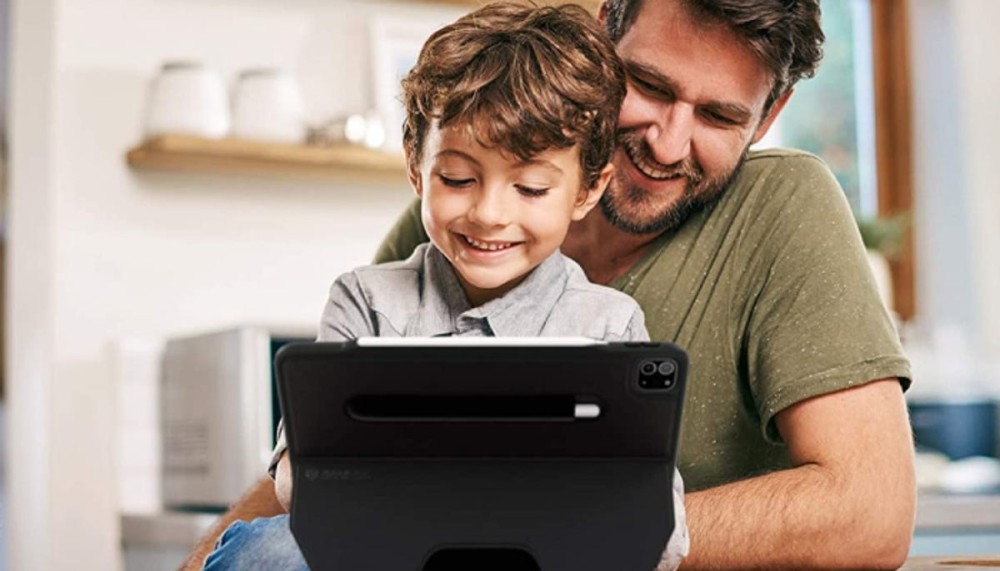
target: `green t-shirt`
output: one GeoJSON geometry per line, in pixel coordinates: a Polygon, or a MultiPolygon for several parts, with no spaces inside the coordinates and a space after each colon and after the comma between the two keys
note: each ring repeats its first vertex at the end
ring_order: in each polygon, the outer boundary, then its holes
{"type": "MultiPolygon", "coordinates": [[[[753,151],[717,205],[692,217],[675,231],[660,236],[640,261],[610,286],[632,295],[643,309],[651,340],[672,341],[687,350],[691,363],[684,411],[679,466],[689,490],[697,490],[791,466],[772,419],[776,413],[802,400],[883,378],[899,377],[905,389],[909,384],[909,366],[892,323],[876,291],[860,236],[841,188],[823,162],[810,154],[787,150],[753,151]]],[[[405,259],[418,244],[427,241],[420,218],[418,201],[404,213],[379,249],[376,262],[405,259]]]]}

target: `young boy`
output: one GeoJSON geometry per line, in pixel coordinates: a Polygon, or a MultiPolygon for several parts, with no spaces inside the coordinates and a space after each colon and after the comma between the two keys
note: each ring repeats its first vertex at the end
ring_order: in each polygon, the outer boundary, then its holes
{"type": "MultiPolygon", "coordinates": [[[[648,341],[641,308],[628,295],[589,282],[580,267],[558,251],[571,223],[581,219],[595,206],[611,178],[619,107],[625,95],[625,71],[609,40],[593,18],[578,6],[536,8],[500,2],[484,7],[433,34],[423,48],[416,66],[402,83],[407,114],[404,143],[410,181],[422,202],[422,220],[432,243],[422,245],[405,261],[359,268],[336,279],[322,317],[319,341],[336,341],[368,336],[581,336],[610,341],[648,341]]],[[[681,478],[676,472],[674,495],[676,528],[659,569],[675,569],[688,549],[681,478]]],[[[292,470],[281,438],[271,466],[280,503],[289,508],[292,470]]],[[[230,540],[226,531],[207,567],[230,540]]]]}

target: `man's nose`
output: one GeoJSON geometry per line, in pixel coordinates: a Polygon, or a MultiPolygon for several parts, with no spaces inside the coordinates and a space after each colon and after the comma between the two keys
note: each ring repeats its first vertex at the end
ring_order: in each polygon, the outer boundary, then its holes
{"type": "Polygon", "coordinates": [[[468,215],[470,221],[483,228],[494,228],[506,226],[511,223],[511,207],[508,203],[506,194],[501,188],[485,188],[476,193],[473,203],[468,215]]]}
{"type": "Polygon", "coordinates": [[[645,135],[648,144],[656,161],[664,165],[672,165],[688,158],[691,154],[692,140],[695,124],[694,110],[692,106],[681,103],[674,103],[665,106],[659,117],[648,128],[645,135]]]}

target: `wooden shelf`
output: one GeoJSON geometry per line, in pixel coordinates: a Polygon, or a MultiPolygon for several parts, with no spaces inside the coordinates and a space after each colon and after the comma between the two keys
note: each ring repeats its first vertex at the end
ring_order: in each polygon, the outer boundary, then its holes
{"type": "Polygon", "coordinates": [[[127,153],[127,162],[132,169],[198,172],[284,175],[322,175],[387,178],[406,180],[405,162],[402,156],[357,146],[316,146],[281,144],[231,139],[211,139],[182,135],[164,135],[147,140],[127,153]]]}

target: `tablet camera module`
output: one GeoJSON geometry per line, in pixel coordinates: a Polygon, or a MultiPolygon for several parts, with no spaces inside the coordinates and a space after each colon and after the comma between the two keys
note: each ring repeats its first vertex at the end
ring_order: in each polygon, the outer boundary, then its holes
{"type": "Polygon", "coordinates": [[[672,389],[676,383],[677,377],[677,365],[675,361],[667,359],[668,360],[647,360],[640,363],[639,368],[639,373],[638,384],[641,389],[651,391],[666,391],[672,389]]]}

